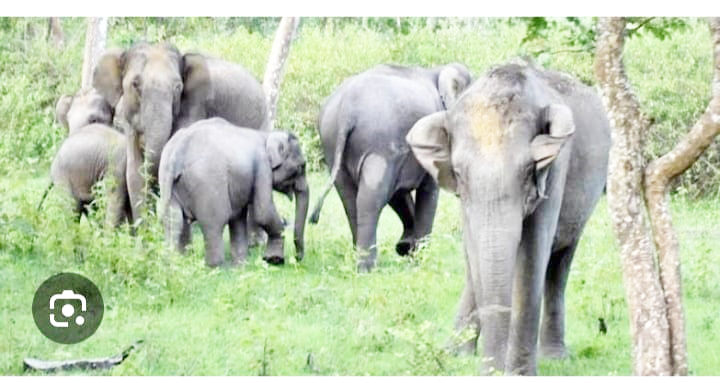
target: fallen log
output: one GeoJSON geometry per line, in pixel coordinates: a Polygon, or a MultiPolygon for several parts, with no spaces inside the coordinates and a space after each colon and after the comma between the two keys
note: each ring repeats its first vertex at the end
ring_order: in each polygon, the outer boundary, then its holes
{"type": "Polygon", "coordinates": [[[130,354],[143,341],[138,341],[131,345],[120,353],[110,357],[57,361],[49,361],[33,358],[25,358],[23,361],[23,367],[24,371],[32,371],[55,372],[61,370],[68,370],[79,369],[94,370],[109,369],[123,362],[130,354]]]}

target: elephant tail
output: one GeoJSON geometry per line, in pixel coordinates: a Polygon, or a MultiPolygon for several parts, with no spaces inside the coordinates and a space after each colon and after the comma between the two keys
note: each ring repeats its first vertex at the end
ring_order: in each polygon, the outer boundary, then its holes
{"type": "Polygon", "coordinates": [[[55,182],[51,181],[43,194],[39,203],[37,207],[37,211],[39,211],[41,209],[44,202],[48,194],[53,187],[55,182]]]}
{"type": "Polygon", "coordinates": [[[341,123],[337,133],[333,165],[331,171],[331,176],[320,195],[312,212],[309,222],[315,224],[318,222],[321,209],[325,199],[333,186],[338,173],[342,164],[342,159],[347,139],[355,126],[355,122],[351,119],[347,119],[341,123]]]}

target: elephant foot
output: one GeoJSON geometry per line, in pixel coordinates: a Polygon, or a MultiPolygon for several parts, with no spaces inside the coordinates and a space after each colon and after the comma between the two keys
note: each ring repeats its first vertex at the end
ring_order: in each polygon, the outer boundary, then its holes
{"type": "Polygon", "coordinates": [[[540,348],[540,353],[541,357],[549,359],[564,359],[569,357],[569,353],[566,347],[562,344],[554,344],[552,345],[542,345],[540,348]]]}
{"type": "Polygon", "coordinates": [[[280,265],[284,264],[285,260],[282,256],[273,255],[275,256],[266,256],[263,258],[268,264],[275,265],[280,265]]]}
{"type": "Polygon", "coordinates": [[[406,256],[415,250],[415,240],[412,238],[404,238],[397,242],[395,250],[401,256],[406,256]]]}
{"type": "Polygon", "coordinates": [[[282,237],[270,239],[267,246],[263,259],[268,263],[274,265],[279,265],[284,264],[284,242],[282,237]]]}
{"type": "Polygon", "coordinates": [[[211,268],[216,268],[224,264],[223,260],[212,260],[208,259],[207,261],[206,259],[206,265],[211,268]]]}
{"type": "Polygon", "coordinates": [[[362,259],[358,262],[357,267],[357,269],[359,273],[367,273],[371,271],[374,266],[374,260],[370,259],[362,259]]]}

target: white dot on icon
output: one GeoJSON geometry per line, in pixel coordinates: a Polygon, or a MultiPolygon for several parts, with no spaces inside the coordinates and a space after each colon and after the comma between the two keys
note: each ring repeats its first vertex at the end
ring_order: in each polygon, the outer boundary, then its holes
{"type": "Polygon", "coordinates": [[[73,315],[74,311],[74,307],[70,304],[66,304],[61,308],[62,313],[65,317],[69,317],[73,315]]]}
{"type": "Polygon", "coordinates": [[[82,316],[78,316],[75,320],[76,324],[79,325],[83,325],[84,323],[84,318],[82,316]]]}

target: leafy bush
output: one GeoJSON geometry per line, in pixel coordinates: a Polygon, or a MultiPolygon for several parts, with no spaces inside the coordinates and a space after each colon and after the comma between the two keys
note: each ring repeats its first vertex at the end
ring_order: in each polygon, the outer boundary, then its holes
{"type": "MultiPolygon", "coordinates": [[[[468,24],[459,19],[439,19],[433,29],[427,27],[424,19],[402,18],[399,34],[395,18],[370,18],[364,21],[359,18],[304,18],[291,51],[282,86],[277,127],[293,131],[301,138],[311,171],[322,169],[322,154],[315,124],[322,103],[346,77],[381,63],[432,66],[454,61],[464,62],[477,77],[490,67],[518,55],[536,52],[538,64],[572,73],[586,83],[594,84],[591,51],[564,52],[575,45],[586,46],[590,41],[569,42],[568,37],[580,34],[592,35],[592,24],[590,19],[572,19],[569,24],[550,19],[557,27],[544,29],[527,42],[533,24],[513,20],[485,19],[468,24]]],[[[54,104],[61,94],[74,92],[78,88],[84,40],[84,19],[62,19],[66,37],[65,49],[56,51],[45,39],[46,19],[3,19],[0,25],[0,113],[3,117],[0,127],[0,173],[10,168],[44,172],[63,134],[53,123],[54,104]]],[[[712,58],[709,35],[705,21],[656,19],[642,28],[661,29],[669,23],[682,25],[669,35],[645,33],[629,40],[625,49],[629,76],[647,113],[654,121],[646,152],[649,159],[667,152],[697,119],[709,101],[712,58]]],[[[278,18],[110,18],[108,46],[126,47],[139,40],[174,42],[181,51],[200,51],[241,63],[261,80],[278,18]]],[[[679,191],[692,197],[719,194],[720,187],[720,146],[716,143],[678,183],[679,191]]]]}

